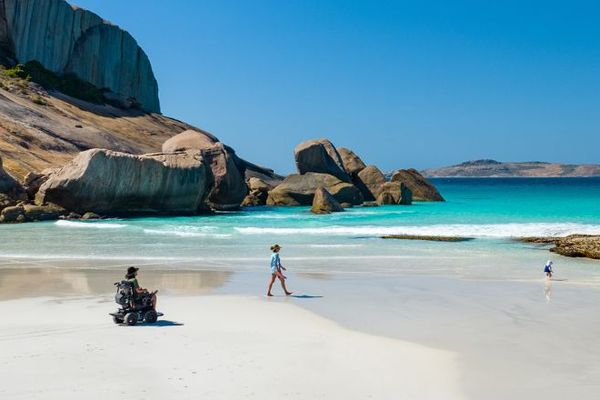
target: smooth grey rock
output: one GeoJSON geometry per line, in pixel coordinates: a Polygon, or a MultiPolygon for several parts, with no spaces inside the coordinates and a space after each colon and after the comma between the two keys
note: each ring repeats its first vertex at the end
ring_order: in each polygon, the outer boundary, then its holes
{"type": "Polygon", "coordinates": [[[90,211],[104,215],[167,213],[194,213],[203,207],[205,199],[212,185],[212,177],[210,171],[199,152],[184,152],[165,154],[134,155],[100,149],[92,149],[81,153],[68,164],[53,174],[40,188],[36,196],[36,204],[54,203],[70,211],[81,213],[90,211]]]}
{"type": "Polygon", "coordinates": [[[63,0],[1,0],[0,5],[0,44],[5,54],[9,54],[18,62],[24,63],[34,60],[39,61],[45,68],[58,74],[71,73],[99,88],[105,88],[122,99],[133,99],[147,112],[160,112],[157,83],[147,56],[130,34],[91,12],[71,5],[63,0]]]}

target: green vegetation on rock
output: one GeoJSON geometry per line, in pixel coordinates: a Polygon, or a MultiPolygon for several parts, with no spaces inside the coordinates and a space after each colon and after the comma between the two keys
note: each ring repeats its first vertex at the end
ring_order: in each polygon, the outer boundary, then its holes
{"type": "Polygon", "coordinates": [[[102,90],[72,74],[59,75],[46,69],[42,64],[37,61],[30,61],[24,64],[19,64],[13,67],[5,69],[4,74],[9,77],[22,79],[35,82],[48,90],[56,90],[72,97],[97,104],[104,104],[106,101],[102,90]]]}

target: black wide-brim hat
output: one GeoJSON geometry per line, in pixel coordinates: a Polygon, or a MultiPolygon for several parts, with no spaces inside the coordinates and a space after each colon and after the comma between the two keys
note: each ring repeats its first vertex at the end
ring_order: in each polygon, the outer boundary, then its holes
{"type": "Polygon", "coordinates": [[[132,266],[127,269],[127,274],[130,275],[135,273],[140,269],[132,266]]]}

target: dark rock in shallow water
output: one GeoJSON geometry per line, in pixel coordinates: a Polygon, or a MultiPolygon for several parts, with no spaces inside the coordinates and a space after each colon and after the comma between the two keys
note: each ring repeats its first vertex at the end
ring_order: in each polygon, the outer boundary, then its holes
{"type": "Polygon", "coordinates": [[[10,223],[25,222],[24,208],[21,204],[17,206],[12,206],[6,207],[1,211],[0,216],[0,222],[6,223],[10,223]]]}
{"type": "Polygon", "coordinates": [[[579,235],[575,234],[564,237],[525,237],[514,239],[520,242],[536,244],[552,244],[555,246],[549,249],[552,252],[569,257],[582,257],[594,259],[600,259],[600,235],[579,235]]]}
{"type": "Polygon", "coordinates": [[[36,203],[40,205],[54,203],[70,211],[81,213],[91,211],[104,215],[168,213],[184,214],[197,212],[202,207],[212,183],[212,177],[210,171],[199,152],[185,152],[165,154],[134,155],[98,149],[93,149],[81,153],[67,165],[51,175],[41,187],[36,196],[36,203]]]}
{"type": "Polygon", "coordinates": [[[334,212],[343,212],[344,208],[340,204],[326,189],[322,187],[318,187],[315,193],[311,209],[311,212],[315,214],[328,214],[334,212]]]}
{"type": "Polygon", "coordinates": [[[279,185],[269,192],[269,196],[267,202],[268,205],[281,205],[288,206],[311,205],[316,191],[318,187],[324,187],[339,203],[346,202],[355,205],[361,204],[363,200],[362,195],[358,189],[350,183],[344,182],[332,175],[319,173],[307,173],[303,175],[294,174],[289,176],[279,185]]]}
{"type": "Polygon", "coordinates": [[[443,197],[439,193],[436,188],[415,169],[407,169],[405,170],[397,170],[392,176],[391,181],[404,183],[412,192],[412,199],[415,201],[444,201],[443,197]]]}
{"type": "Polygon", "coordinates": [[[412,240],[419,240],[432,241],[455,242],[460,242],[473,240],[473,238],[453,236],[441,236],[419,235],[386,235],[380,237],[383,239],[389,239],[412,240]]]}
{"type": "Polygon", "coordinates": [[[399,182],[385,182],[381,187],[376,201],[380,205],[408,205],[412,204],[412,194],[410,190],[403,183],[399,182]]]}
{"type": "Polygon", "coordinates": [[[80,218],[83,220],[94,220],[101,219],[101,216],[93,212],[85,212],[80,218]]]}
{"type": "Polygon", "coordinates": [[[313,173],[319,173],[332,175],[344,182],[350,182],[351,180],[345,169],[340,155],[334,145],[328,139],[320,139],[316,140],[310,140],[297,145],[294,151],[297,168],[300,174],[313,173]]]}
{"type": "Polygon", "coordinates": [[[557,239],[555,243],[555,247],[550,249],[550,251],[569,257],[583,257],[595,259],[600,259],[600,235],[570,235],[566,237],[557,239]]]}

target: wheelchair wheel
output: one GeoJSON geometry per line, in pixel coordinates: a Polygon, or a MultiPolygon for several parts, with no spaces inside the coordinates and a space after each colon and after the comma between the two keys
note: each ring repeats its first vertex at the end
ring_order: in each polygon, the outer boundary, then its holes
{"type": "Polygon", "coordinates": [[[116,316],[113,316],[113,322],[116,324],[121,324],[125,321],[124,320],[116,316]]]}
{"type": "Polygon", "coordinates": [[[157,320],[157,312],[154,310],[148,310],[144,315],[144,321],[147,323],[151,324],[156,322],[157,320]]]}
{"type": "Polygon", "coordinates": [[[136,324],[138,319],[136,313],[129,313],[125,315],[125,319],[124,320],[127,325],[132,326],[136,324]]]}

